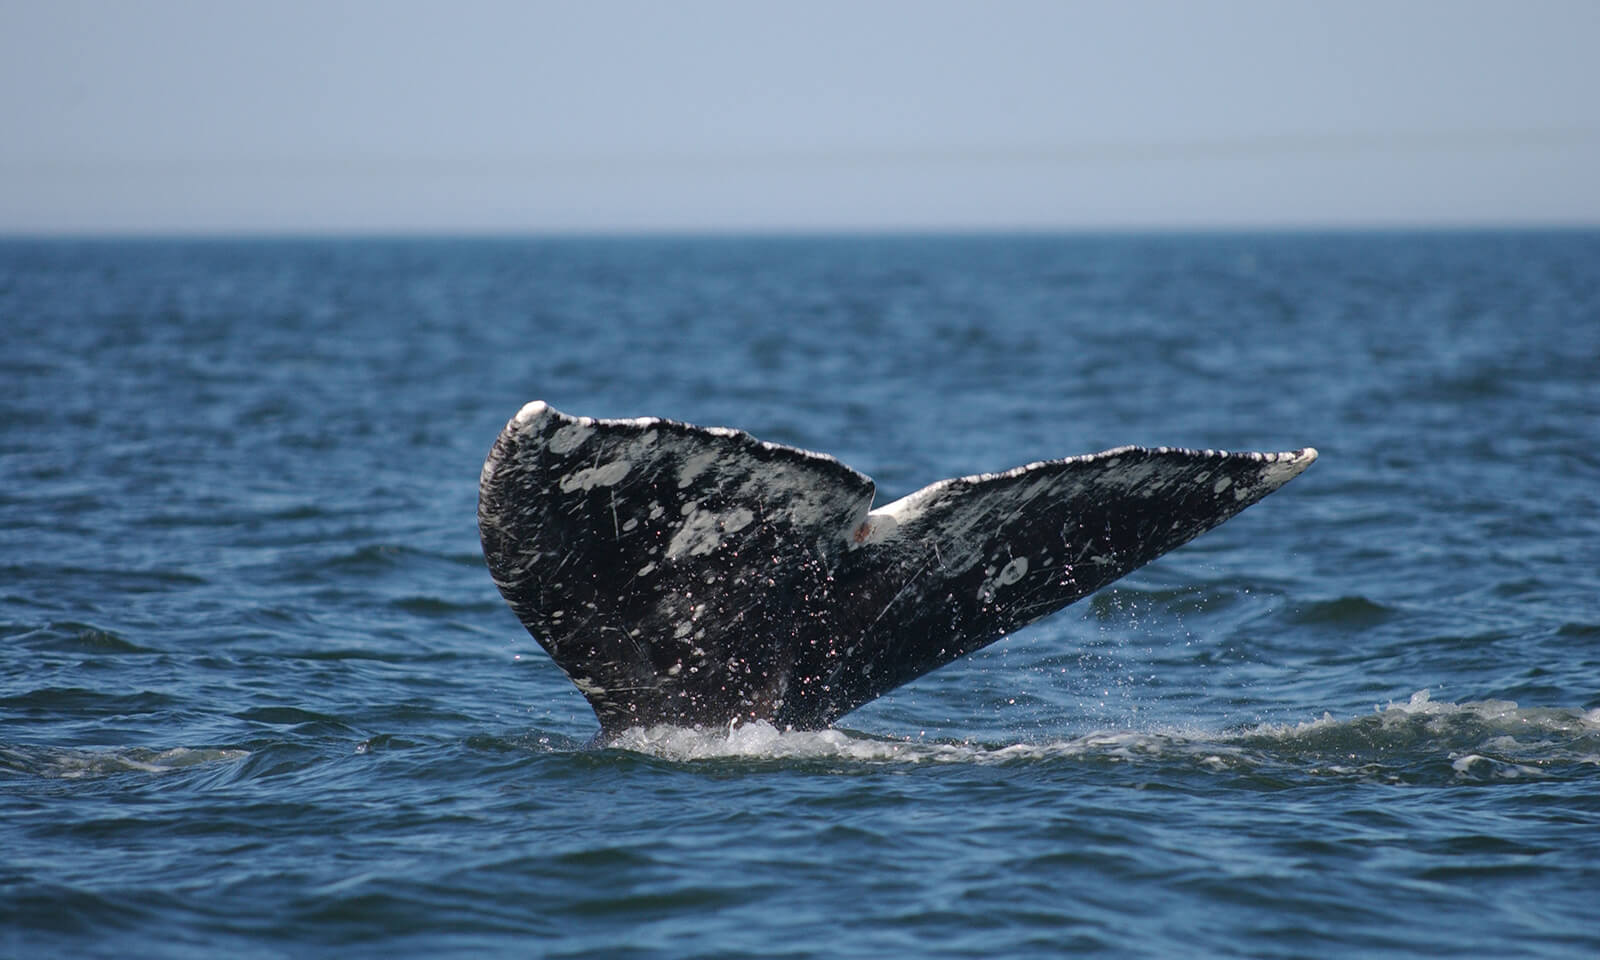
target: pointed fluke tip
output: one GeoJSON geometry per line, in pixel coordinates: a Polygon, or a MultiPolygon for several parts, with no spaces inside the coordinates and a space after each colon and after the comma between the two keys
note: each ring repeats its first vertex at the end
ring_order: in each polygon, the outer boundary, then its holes
{"type": "Polygon", "coordinates": [[[1264,475],[1272,489],[1276,489],[1302,473],[1318,458],[1319,454],[1315,447],[1307,447],[1299,450],[1267,455],[1270,465],[1264,475]]]}
{"type": "Polygon", "coordinates": [[[515,416],[512,422],[519,426],[523,426],[537,420],[551,409],[545,401],[539,400],[534,400],[523,405],[515,416]]]}

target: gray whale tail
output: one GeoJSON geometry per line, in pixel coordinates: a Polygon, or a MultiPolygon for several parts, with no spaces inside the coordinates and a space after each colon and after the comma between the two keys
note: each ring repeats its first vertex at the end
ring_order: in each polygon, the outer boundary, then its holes
{"type": "Polygon", "coordinates": [[[524,406],[495,440],[481,474],[478,518],[483,551],[493,579],[519,619],[595,708],[603,737],[654,724],[725,726],[737,720],[764,719],[781,728],[817,729],[884,693],[1078,600],[1223,522],[1294,478],[1317,458],[1314,448],[1272,454],[1127,447],[936,483],[873,510],[874,482],[830,456],[758,440],[744,432],[652,418],[609,420],[568,416],[539,401],[524,406]]]}

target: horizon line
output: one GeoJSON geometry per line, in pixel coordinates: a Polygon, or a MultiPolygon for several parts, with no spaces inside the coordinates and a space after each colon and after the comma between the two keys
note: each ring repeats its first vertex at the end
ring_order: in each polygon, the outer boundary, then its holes
{"type": "Polygon", "coordinates": [[[685,225],[522,227],[420,226],[403,227],[299,226],[36,228],[0,228],[0,241],[38,240],[329,239],[473,239],[738,238],[955,237],[1225,235],[1512,233],[1600,231],[1600,220],[1529,220],[1494,221],[1319,221],[1270,223],[1234,222],[1153,224],[1117,223],[1069,225],[835,225],[689,226],[685,225]]]}

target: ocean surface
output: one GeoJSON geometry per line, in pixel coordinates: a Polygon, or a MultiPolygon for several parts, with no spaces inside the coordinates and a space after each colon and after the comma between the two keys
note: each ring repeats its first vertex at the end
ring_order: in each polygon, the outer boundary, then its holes
{"type": "Polygon", "coordinates": [[[3,240],[0,250],[0,955],[7,957],[982,957],[1127,956],[1593,957],[1600,953],[1600,232],[1106,236],[3,240]],[[1278,450],[1316,445],[1322,459],[1277,494],[1111,588],[850,714],[832,731],[637,729],[604,744],[588,705],[509,612],[484,569],[474,519],[479,466],[500,427],[532,398],[577,415],[673,417],[828,452],[877,479],[881,504],[937,479],[1127,444],[1278,450]]]}

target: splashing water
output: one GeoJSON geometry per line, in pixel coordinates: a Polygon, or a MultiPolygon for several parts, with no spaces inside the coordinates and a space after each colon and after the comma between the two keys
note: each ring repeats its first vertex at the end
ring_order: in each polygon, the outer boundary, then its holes
{"type": "Polygon", "coordinates": [[[679,762],[738,759],[763,761],[828,760],[867,764],[1005,764],[1070,760],[1108,762],[1179,763],[1217,772],[1296,768],[1312,776],[1355,776],[1397,781],[1412,779],[1418,769],[1445,764],[1457,779],[1475,780],[1558,775],[1565,766],[1600,764],[1600,709],[1523,708],[1510,701],[1441,702],[1423,689],[1406,701],[1378,707],[1371,715],[1341,720],[1326,713],[1318,720],[1289,724],[1262,724],[1231,731],[1212,732],[1173,728],[1136,731],[1097,731],[1073,738],[1002,744],[877,737],[841,729],[817,731],[780,730],[763,721],[714,730],[666,726],[629,729],[607,745],[611,748],[679,762]]]}

